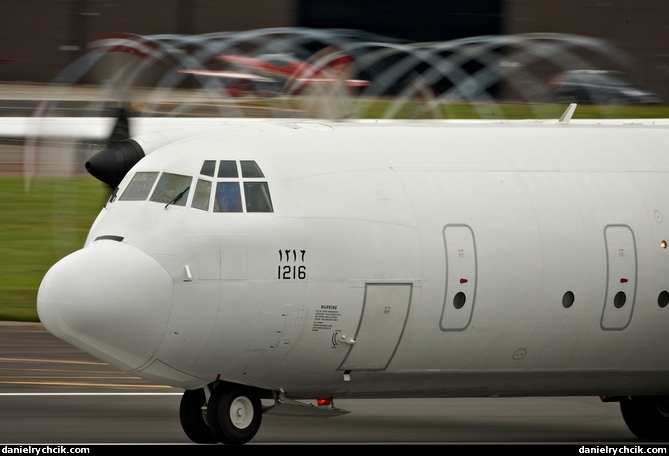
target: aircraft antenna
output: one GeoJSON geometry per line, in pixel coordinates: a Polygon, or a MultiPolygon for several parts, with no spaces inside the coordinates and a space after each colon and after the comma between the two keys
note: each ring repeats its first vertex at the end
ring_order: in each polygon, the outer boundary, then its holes
{"type": "Polygon", "coordinates": [[[562,115],[558,121],[558,123],[562,123],[567,124],[571,119],[577,106],[577,104],[575,103],[571,103],[562,115]]]}

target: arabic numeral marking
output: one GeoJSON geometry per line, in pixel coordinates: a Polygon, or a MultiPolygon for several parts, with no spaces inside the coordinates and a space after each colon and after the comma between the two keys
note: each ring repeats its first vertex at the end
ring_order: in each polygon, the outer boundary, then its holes
{"type": "Polygon", "coordinates": [[[279,259],[280,264],[277,267],[277,280],[302,280],[306,279],[306,265],[297,265],[298,261],[304,263],[305,259],[306,251],[305,249],[296,250],[298,249],[278,249],[279,259]]]}

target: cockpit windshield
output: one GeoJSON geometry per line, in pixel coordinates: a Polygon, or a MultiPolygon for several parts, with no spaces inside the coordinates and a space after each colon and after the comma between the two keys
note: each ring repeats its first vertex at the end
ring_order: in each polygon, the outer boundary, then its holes
{"type": "Polygon", "coordinates": [[[149,201],[185,207],[189,206],[195,209],[217,213],[251,213],[274,212],[268,184],[262,171],[254,160],[205,160],[194,185],[192,176],[163,172],[139,172],[135,174],[119,199],[123,201],[149,201]],[[189,203],[190,188],[194,188],[192,199],[189,203]]]}
{"type": "Polygon", "coordinates": [[[185,206],[188,198],[189,189],[191,185],[192,177],[188,176],[169,173],[163,173],[160,178],[153,193],[150,198],[151,201],[168,204],[172,204],[180,206],[185,206]]]}
{"type": "Polygon", "coordinates": [[[119,200],[134,201],[145,201],[149,194],[159,173],[157,172],[137,172],[121,196],[119,200]]]}

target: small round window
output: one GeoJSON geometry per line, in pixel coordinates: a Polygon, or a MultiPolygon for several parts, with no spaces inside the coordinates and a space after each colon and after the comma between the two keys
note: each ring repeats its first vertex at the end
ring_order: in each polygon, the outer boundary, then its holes
{"type": "Polygon", "coordinates": [[[614,298],[613,303],[616,308],[622,308],[624,305],[626,301],[626,296],[624,292],[621,291],[616,294],[614,298]]]}
{"type": "Polygon", "coordinates": [[[466,301],[466,297],[464,293],[463,292],[459,292],[457,293],[456,293],[453,299],[453,305],[456,309],[460,309],[464,306],[466,301]]]}
{"type": "Polygon", "coordinates": [[[574,298],[574,293],[570,291],[567,291],[563,296],[562,300],[562,304],[564,308],[569,308],[573,305],[575,297],[574,298]]]}
{"type": "Polygon", "coordinates": [[[669,305],[669,292],[665,290],[658,295],[658,303],[659,307],[663,308],[667,306],[668,303],[669,305]]]}

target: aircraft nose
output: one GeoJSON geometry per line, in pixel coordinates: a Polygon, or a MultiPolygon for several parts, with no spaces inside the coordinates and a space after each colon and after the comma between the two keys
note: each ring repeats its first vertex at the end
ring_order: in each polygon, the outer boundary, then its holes
{"type": "Polygon", "coordinates": [[[69,343],[123,370],[136,369],[148,361],[156,351],[161,343],[166,330],[172,303],[173,280],[164,268],[150,256],[130,245],[118,241],[101,240],[60,260],[46,274],[39,288],[37,299],[37,310],[41,321],[49,332],[69,343]]]}

